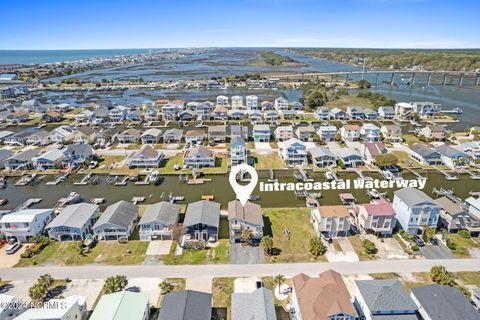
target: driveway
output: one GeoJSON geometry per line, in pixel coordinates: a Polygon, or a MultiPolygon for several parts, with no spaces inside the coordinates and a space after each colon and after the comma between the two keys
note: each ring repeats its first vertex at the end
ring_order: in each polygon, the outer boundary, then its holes
{"type": "Polygon", "coordinates": [[[269,142],[255,142],[255,147],[256,151],[271,151],[272,149],[269,142]]]}
{"type": "Polygon", "coordinates": [[[29,288],[37,281],[35,280],[18,280],[16,281],[12,281],[7,285],[2,288],[2,292],[0,293],[11,295],[16,297],[21,300],[26,301],[30,301],[29,294],[29,288]]]}
{"type": "Polygon", "coordinates": [[[187,278],[186,281],[186,289],[189,290],[193,290],[202,292],[211,293],[212,291],[212,282],[213,278],[211,277],[198,277],[194,278],[187,278]]]}
{"type": "Polygon", "coordinates": [[[157,278],[159,279],[143,278],[136,278],[130,279],[129,277],[128,282],[127,290],[134,292],[141,292],[147,294],[149,298],[150,305],[155,306],[157,305],[160,293],[160,289],[159,285],[163,279],[157,278]]]}
{"type": "Polygon", "coordinates": [[[374,235],[366,235],[365,238],[366,238],[374,243],[378,251],[377,256],[382,259],[407,259],[410,257],[404,251],[398,242],[393,238],[384,238],[382,243],[381,239],[374,235]]]}
{"type": "Polygon", "coordinates": [[[148,256],[153,256],[166,255],[170,253],[170,251],[172,244],[172,240],[152,240],[154,241],[150,241],[147,249],[146,254],[148,256]]]}
{"type": "Polygon", "coordinates": [[[420,247],[420,251],[423,256],[427,259],[452,259],[456,258],[454,256],[446,246],[441,242],[439,242],[438,245],[425,245],[424,247],[420,247]]]}
{"type": "Polygon", "coordinates": [[[17,264],[20,259],[20,255],[24,252],[27,246],[28,245],[24,244],[13,254],[9,254],[11,255],[6,254],[5,249],[7,248],[8,244],[1,248],[0,249],[0,268],[7,268],[12,267],[17,264]]]}
{"type": "Polygon", "coordinates": [[[253,277],[250,277],[246,278],[238,278],[234,280],[234,292],[237,293],[250,293],[256,290],[257,288],[257,282],[262,281],[260,278],[253,277]]]}
{"type": "Polygon", "coordinates": [[[262,248],[259,246],[254,247],[248,246],[243,246],[240,244],[236,243],[231,245],[230,263],[235,264],[262,264],[264,261],[264,254],[262,248]]]}
{"type": "Polygon", "coordinates": [[[65,289],[62,293],[62,296],[66,297],[74,295],[78,295],[83,296],[87,298],[87,309],[92,310],[95,302],[100,293],[103,286],[104,281],[96,279],[79,279],[77,280],[73,280],[67,284],[65,289]]]}
{"type": "Polygon", "coordinates": [[[358,255],[355,252],[351,244],[348,239],[349,238],[344,238],[340,237],[335,239],[339,244],[342,250],[341,251],[337,251],[334,246],[333,243],[328,245],[328,250],[326,254],[327,260],[330,262],[354,262],[359,261],[358,255]]]}

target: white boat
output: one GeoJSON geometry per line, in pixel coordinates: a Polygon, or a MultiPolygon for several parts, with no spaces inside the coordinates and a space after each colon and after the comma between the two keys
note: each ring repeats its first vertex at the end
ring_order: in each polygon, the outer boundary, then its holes
{"type": "Polygon", "coordinates": [[[156,170],[155,170],[151,172],[149,177],[149,181],[152,182],[156,182],[158,179],[159,172],[156,170]]]}
{"type": "Polygon", "coordinates": [[[325,171],[325,176],[328,181],[333,181],[335,180],[335,176],[334,175],[331,171],[327,171],[326,173],[325,171]]]}
{"type": "Polygon", "coordinates": [[[69,204],[79,202],[81,198],[79,193],[73,192],[71,192],[66,199],[66,202],[69,204]]]}

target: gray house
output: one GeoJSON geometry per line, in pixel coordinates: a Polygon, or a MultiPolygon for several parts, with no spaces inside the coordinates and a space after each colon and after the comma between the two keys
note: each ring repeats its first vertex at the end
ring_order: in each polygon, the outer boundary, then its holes
{"type": "Polygon", "coordinates": [[[326,147],[316,147],[308,149],[308,151],[310,154],[312,161],[314,165],[321,168],[328,167],[336,167],[337,165],[337,156],[326,147]]]}
{"type": "Polygon", "coordinates": [[[157,320],[190,320],[194,319],[199,320],[210,320],[212,317],[212,294],[190,290],[185,290],[180,292],[168,294],[164,297],[160,312],[157,320]]]}
{"type": "Polygon", "coordinates": [[[91,233],[92,227],[97,219],[99,209],[98,205],[86,203],[80,203],[66,206],[64,210],[49,223],[46,228],[48,232],[49,237],[60,241],[65,240],[73,240],[71,241],[83,240],[91,233]]]}
{"type": "Polygon", "coordinates": [[[135,227],[138,217],[138,207],[135,205],[126,201],[122,200],[107,207],[104,213],[100,217],[93,227],[94,234],[101,237],[106,240],[128,239],[131,235],[135,227]]]}
{"type": "Polygon", "coordinates": [[[271,291],[262,287],[250,293],[233,293],[231,297],[231,318],[237,320],[277,320],[273,295],[271,291]]]}
{"type": "Polygon", "coordinates": [[[10,170],[22,170],[31,169],[33,166],[33,158],[36,157],[39,153],[38,151],[31,149],[25,151],[14,154],[4,160],[4,165],[5,169],[10,170]]]}
{"type": "Polygon", "coordinates": [[[241,235],[243,230],[247,229],[252,231],[252,241],[259,241],[263,236],[263,229],[264,225],[263,218],[263,212],[260,205],[254,203],[248,202],[243,206],[238,199],[228,202],[228,215],[230,234],[230,241],[233,243],[240,242],[241,235]]]}
{"type": "Polygon", "coordinates": [[[417,143],[410,146],[410,149],[409,153],[410,157],[419,162],[423,165],[439,165],[443,164],[442,158],[440,153],[436,151],[431,149],[423,144],[417,143]]]}
{"type": "Polygon", "coordinates": [[[157,239],[172,239],[172,228],[178,221],[180,209],[180,206],[167,202],[163,201],[146,206],[146,208],[139,222],[139,234],[140,240],[150,241],[157,239]]]}
{"type": "Polygon", "coordinates": [[[174,128],[173,129],[169,129],[165,131],[163,135],[163,139],[164,143],[180,143],[182,139],[183,135],[183,130],[174,128]]]}
{"type": "Polygon", "coordinates": [[[165,155],[160,151],[155,149],[149,145],[143,145],[140,150],[135,151],[130,154],[125,161],[126,165],[130,168],[158,168],[163,160],[165,155]]]}
{"type": "Polygon", "coordinates": [[[220,203],[202,200],[189,204],[187,208],[183,225],[187,228],[186,232],[190,237],[190,239],[210,241],[216,241],[218,238],[218,232],[220,216],[220,203]]]}
{"type": "Polygon", "coordinates": [[[11,156],[13,153],[13,151],[6,149],[0,149],[0,170],[4,169],[5,165],[4,164],[4,160],[11,156]]]}

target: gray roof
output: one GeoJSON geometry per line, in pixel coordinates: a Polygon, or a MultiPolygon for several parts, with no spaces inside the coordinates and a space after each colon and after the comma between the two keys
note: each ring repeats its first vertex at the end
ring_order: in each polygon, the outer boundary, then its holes
{"type": "Polygon", "coordinates": [[[96,228],[106,223],[112,224],[119,227],[128,228],[132,222],[138,215],[138,207],[133,204],[123,200],[122,200],[107,207],[94,226],[96,228]]]}
{"type": "Polygon", "coordinates": [[[98,209],[98,205],[91,204],[87,203],[80,203],[71,205],[65,207],[58,216],[53,219],[48,225],[47,228],[52,228],[61,226],[65,226],[75,228],[82,228],[88,222],[98,209]]]}
{"type": "Polygon", "coordinates": [[[277,320],[275,309],[273,295],[270,290],[264,288],[260,288],[251,293],[233,293],[231,299],[231,317],[235,320],[277,320]]]}
{"type": "Polygon", "coordinates": [[[445,156],[450,158],[457,157],[467,157],[468,155],[462,151],[460,151],[457,149],[449,146],[445,144],[438,146],[435,150],[441,154],[445,156]]]}
{"type": "Polygon", "coordinates": [[[28,149],[30,150],[23,151],[12,155],[8,158],[5,160],[11,160],[24,161],[31,160],[31,159],[39,154],[39,151],[32,149],[28,149]]]}
{"type": "Polygon", "coordinates": [[[434,200],[422,191],[414,188],[408,187],[405,188],[397,190],[393,193],[397,196],[410,207],[415,206],[422,203],[428,203],[435,206],[438,206],[434,200]]]}
{"type": "Polygon", "coordinates": [[[0,160],[2,160],[8,158],[13,152],[13,151],[6,149],[0,149],[0,160]]]}
{"type": "Polygon", "coordinates": [[[410,149],[416,153],[422,156],[422,157],[426,157],[436,153],[439,157],[440,155],[436,151],[423,144],[419,143],[417,143],[410,146],[410,149]]]}
{"type": "Polygon", "coordinates": [[[57,161],[62,158],[63,158],[64,154],[64,150],[60,149],[52,149],[34,158],[37,159],[44,159],[50,161],[57,161]]]}
{"type": "MultiPolygon", "coordinates": [[[[370,312],[375,313],[375,311],[386,311],[417,310],[418,308],[414,301],[410,298],[401,284],[398,280],[357,280],[355,282],[357,287],[370,311],[370,312]]],[[[412,318],[416,320],[416,317],[412,318]]]]}
{"type": "Polygon", "coordinates": [[[146,206],[146,208],[138,224],[146,224],[154,222],[159,222],[166,225],[170,225],[175,224],[178,220],[179,213],[180,209],[180,206],[167,202],[164,201],[146,206]]]}
{"type": "Polygon", "coordinates": [[[210,320],[212,311],[212,294],[190,290],[189,290],[179,292],[166,294],[163,300],[159,315],[158,320],[190,320],[194,319],[199,320],[210,320]]]}
{"type": "Polygon", "coordinates": [[[187,159],[194,158],[211,158],[215,156],[213,151],[212,151],[204,146],[199,146],[192,149],[188,150],[185,156],[185,158],[189,158],[187,159]]]}
{"type": "Polygon", "coordinates": [[[447,286],[434,284],[418,287],[412,289],[412,294],[432,320],[476,320],[480,319],[480,313],[474,309],[472,305],[465,299],[458,289],[447,286]]]}
{"type": "Polygon", "coordinates": [[[200,223],[205,224],[210,226],[214,226],[218,228],[219,224],[220,214],[220,204],[215,202],[209,201],[201,200],[188,205],[185,216],[184,223],[183,223],[186,227],[195,225],[200,223]]]}
{"type": "Polygon", "coordinates": [[[93,149],[91,145],[87,144],[70,144],[72,145],[68,145],[66,150],[65,153],[66,154],[71,154],[80,155],[91,154],[93,153],[93,149]]]}
{"type": "Polygon", "coordinates": [[[176,138],[181,138],[183,135],[183,130],[174,128],[170,129],[169,129],[164,132],[163,137],[174,136],[176,138]]]}
{"type": "Polygon", "coordinates": [[[143,145],[140,150],[135,151],[131,153],[128,157],[129,160],[144,159],[157,159],[162,153],[151,146],[149,145],[143,145]]]}
{"type": "Polygon", "coordinates": [[[326,147],[315,147],[308,149],[308,150],[312,157],[313,158],[315,158],[327,156],[331,157],[336,158],[336,157],[332,151],[326,147]]]}
{"type": "Polygon", "coordinates": [[[245,139],[241,138],[243,137],[238,136],[234,136],[231,140],[230,142],[230,146],[233,147],[237,145],[245,146],[245,139]]]}
{"type": "Polygon", "coordinates": [[[263,217],[263,212],[260,205],[251,202],[247,202],[244,207],[239,200],[233,200],[228,203],[228,220],[235,219],[239,219],[252,224],[259,226],[264,226],[263,217]]]}

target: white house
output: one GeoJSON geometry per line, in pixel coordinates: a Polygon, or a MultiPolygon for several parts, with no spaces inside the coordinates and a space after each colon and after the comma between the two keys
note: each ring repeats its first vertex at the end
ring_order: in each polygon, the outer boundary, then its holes
{"type": "Polygon", "coordinates": [[[308,163],[306,145],[298,139],[292,138],[283,143],[283,147],[281,153],[283,160],[289,165],[305,165],[308,163]]]}
{"type": "Polygon", "coordinates": [[[289,108],[289,103],[287,99],[283,97],[279,97],[275,99],[274,104],[274,108],[279,111],[281,110],[285,110],[289,108]]]}
{"type": "Polygon", "coordinates": [[[317,131],[317,133],[320,138],[321,139],[327,142],[332,141],[336,141],[337,129],[335,126],[331,125],[326,125],[328,126],[320,126],[317,131]]]}
{"type": "Polygon", "coordinates": [[[98,205],[87,203],[78,203],[76,204],[66,206],[46,227],[49,237],[60,241],[65,240],[69,240],[73,241],[80,240],[84,240],[88,234],[91,234],[91,229],[97,219],[99,209],[98,205]]]}
{"type": "Polygon", "coordinates": [[[254,95],[250,95],[246,97],[246,106],[248,110],[259,110],[258,97],[254,95]]]}
{"type": "Polygon", "coordinates": [[[218,95],[216,99],[216,105],[219,106],[225,107],[229,107],[229,99],[228,97],[223,95],[218,95]]]}
{"type": "Polygon", "coordinates": [[[275,129],[274,134],[275,140],[278,141],[285,141],[292,138],[293,136],[293,127],[290,125],[286,126],[279,126],[275,129]]]}
{"type": "Polygon", "coordinates": [[[231,105],[233,110],[240,110],[244,109],[243,98],[242,96],[236,95],[231,97],[231,105]]]}
{"type": "Polygon", "coordinates": [[[363,137],[363,141],[368,142],[373,142],[380,141],[381,136],[381,132],[380,128],[370,123],[366,123],[361,127],[361,131],[360,132],[363,137]]]}
{"type": "Polygon", "coordinates": [[[2,216],[0,220],[0,229],[7,238],[15,237],[19,242],[29,242],[30,238],[43,233],[45,228],[55,215],[53,209],[26,209],[7,214],[2,216]]]}
{"type": "Polygon", "coordinates": [[[76,319],[80,320],[86,318],[88,312],[87,308],[86,297],[80,296],[69,296],[69,297],[57,299],[50,299],[41,306],[29,309],[24,312],[13,320],[44,320],[48,319],[61,320],[72,320],[76,319]]]}
{"type": "Polygon", "coordinates": [[[119,123],[123,122],[126,118],[128,112],[128,108],[120,105],[113,108],[109,111],[109,115],[110,121],[115,123],[119,123]]]}
{"type": "Polygon", "coordinates": [[[328,167],[333,167],[337,166],[337,156],[326,147],[320,146],[322,147],[316,147],[308,149],[309,154],[310,153],[312,161],[314,165],[321,168],[328,167]]]}

